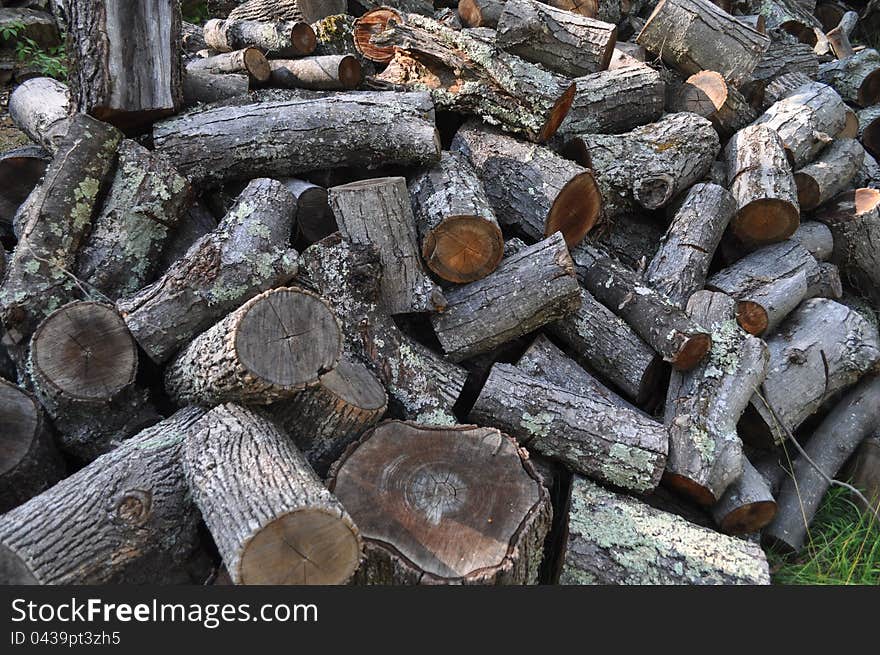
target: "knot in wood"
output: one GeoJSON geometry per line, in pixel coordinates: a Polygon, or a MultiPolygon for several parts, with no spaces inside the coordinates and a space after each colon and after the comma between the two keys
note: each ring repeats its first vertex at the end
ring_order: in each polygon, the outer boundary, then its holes
{"type": "Polygon", "coordinates": [[[151,514],[152,494],[147,491],[134,489],[126,491],[119,499],[116,504],[116,514],[119,519],[128,524],[134,526],[141,526],[150,518],[151,514]]]}
{"type": "Polygon", "coordinates": [[[454,513],[463,507],[467,500],[467,488],[461,478],[454,472],[445,468],[435,467],[429,464],[416,469],[411,476],[405,489],[405,500],[412,510],[423,515],[433,525],[439,525],[445,515],[454,513]]]}

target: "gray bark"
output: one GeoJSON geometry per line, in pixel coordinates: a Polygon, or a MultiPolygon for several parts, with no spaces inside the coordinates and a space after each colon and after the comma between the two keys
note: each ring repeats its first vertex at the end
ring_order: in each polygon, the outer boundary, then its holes
{"type": "Polygon", "coordinates": [[[282,58],[307,56],[313,53],[317,44],[316,36],[309,23],[289,21],[282,22],[268,21],[256,21],[237,19],[224,20],[214,19],[208,21],[204,27],[204,38],[209,48],[221,52],[227,52],[248,48],[257,48],[271,58],[282,58]]]}
{"type": "Polygon", "coordinates": [[[856,139],[842,139],[838,138],[820,153],[818,159],[795,172],[795,180],[798,190],[798,196],[801,209],[809,211],[827,202],[834,196],[850,187],[854,178],[864,163],[864,149],[856,139]]]}
{"type": "Polygon", "coordinates": [[[70,109],[70,93],[68,87],[63,83],[48,77],[38,77],[27,80],[17,87],[9,97],[8,110],[13,122],[35,142],[54,153],[68,129],[70,109]]]}
{"type": "Polygon", "coordinates": [[[729,486],[724,494],[712,508],[713,518],[723,533],[734,535],[743,535],[758,532],[772,521],[777,511],[777,505],[768,482],[764,477],[747,459],[743,459],[743,474],[729,486]]]}
{"type": "Polygon", "coordinates": [[[864,48],[851,56],[822,64],[819,68],[819,79],[831,85],[846,101],[862,107],[867,107],[880,102],[880,53],[871,48],[864,48]]]}

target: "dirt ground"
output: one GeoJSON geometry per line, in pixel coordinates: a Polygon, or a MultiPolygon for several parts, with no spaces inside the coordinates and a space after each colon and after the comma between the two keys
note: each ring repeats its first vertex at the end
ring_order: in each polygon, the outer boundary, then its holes
{"type": "Polygon", "coordinates": [[[4,151],[30,143],[30,141],[26,135],[15,127],[8,113],[7,109],[9,97],[12,89],[8,86],[4,86],[0,91],[0,153],[4,151]]]}

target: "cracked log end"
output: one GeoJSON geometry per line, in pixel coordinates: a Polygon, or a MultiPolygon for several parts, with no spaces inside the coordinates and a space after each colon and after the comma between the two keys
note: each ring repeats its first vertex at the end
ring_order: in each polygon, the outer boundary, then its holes
{"type": "Polygon", "coordinates": [[[564,185],[554,201],[546,221],[545,236],[549,237],[556,232],[561,232],[569,249],[576,246],[595,226],[602,214],[602,201],[600,189],[592,172],[588,171],[577,175],[564,185]]]}
{"type": "Polygon", "coordinates": [[[744,300],[737,303],[737,320],[740,326],[748,333],[754,335],[761,335],[766,331],[769,324],[769,317],[767,311],[758,302],[744,300]]]}
{"type": "Polygon", "coordinates": [[[504,241],[502,233],[497,223],[475,215],[473,216],[451,216],[445,220],[425,237],[422,246],[422,254],[429,268],[441,278],[456,283],[466,283],[476,281],[486,276],[496,269],[504,254],[504,241]]]}
{"type": "Polygon", "coordinates": [[[781,241],[791,236],[799,226],[800,218],[798,207],[785,200],[773,198],[764,198],[753,201],[738,211],[733,223],[734,233],[741,241],[755,243],[767,243],[781,241]]]}
{"type": "Polygon", "coordinates": [[[372,37],[384,31],[391,20],[399,23],[403,21],[402,15],[393,9],[382,7],[366,13],[355,21],[353,33],[354,44],[358,51],[369,60],[380,63],[389,63],[394,57],[395,46],[378,46],[371,43],[372,37]]]}

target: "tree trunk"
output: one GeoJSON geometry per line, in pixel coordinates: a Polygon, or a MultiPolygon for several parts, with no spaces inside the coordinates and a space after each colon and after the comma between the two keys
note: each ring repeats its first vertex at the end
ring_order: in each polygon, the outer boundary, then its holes
{"type": "Polygon", "coordinates": [[[40,146],[23,146],[0,153],[0,223],[11,226],[14,221],[14,217],[18,209],[41,181],[51,160],[50,154],[40,146]]]}
{"type": "Polygon", "coordinates": [[[54,154],[60,142],[66,134],[70,118],[70,92],[67,86],[61,82],[47,77],[38,77],[27,80],[17,87],[9,97],[8,106],[9,114],[16,126],[35,142],[54,154]]]}
{"type": "Polygon", "coordinates": [[[321,90],[350,90],[359,87],[363,77],[361,64],[358,58],[352,55],[331,55],[288,60],[274,60],[270,62],[271,70],[271,84],[276,87],[299,88],[321,90]]]}
{"type": "Polygon", "coordinates": [[[482,27],[490,28],[494,29],[497,25],[506,4],[506,0],[460,0],[458,4],[458,12],[463,26],[471,28],[482,27]]]}
{"type": "Polygon", "coordinates": [[[444,312],[431,318],[438,338],[448,356],[454,361],[460,361],[491,350],[502,344],[526,334],[563,317],[575,309],[580,301],[580,291],[572,262],[561,234],[557,234],[504,260],[496,271],[485,279],[446,292],[450,304],[444,312]]]}
{"type": "Polygon", "coordinates": [[[0,517],[0,568],[7,583],[57,585],[88,584],[161,584],[169,581],[196,546],[199,516],[187,490],[181,459],[182,447],[187,431],[204,413],[204,409],[189,407],[148,429],[16,509],[0,517]]]}
{"type": "Polygon", "coordinates": [[[247,75],[239,74],[221,74],[205,71],[191,70],[187,68],[183,81],[184,102],[188,107],[200,103],[207,104],[238,97],[246,94],[249,90],[250,83],[247,75]]]}
{"type": "Polygon", "coordinates": [[[181,32],[180,6],[177,0],[139,0],[127,3],[106,3],[99,0],[81,0],[69,4],[68,42],[71,94],[76,111],[87,113],[125,129],[135,129],[149,124],[180,109],[183,101],[181,88],[182,68],[180,52],[181,32]]]}
{"type": "Polygon", "coordinates": [[[315,33],[308,22],[268,22],[234,19],[226,20],[212,19],[204,25],[204,38],[209,48],[221,52],[227,52],[248,48],[256,48],[272,58],[284,58],[308,56],[314,52],[317,42],[315,33]]]}
{"type": "Polygon", "coordinates": [[[819,68],[819,78],[824,82],[832,86],[846,101],[862,107],[866,107],[880,103],[880,53],[871,48],[864,48],[851,56],[822,64],[819,68]]]}
{"type": "Polygon", "coordinates": [[[797,186],[799,203],[802,210],[811,210],[825,203],[840,192],[846,190],[864,163],[864,149],[856,139],[837,139],[821,152],[818,159],[795,173],[795,181],[797,186]]]}
{"type": "Polygon", "coordinates": [[[215,74],[246,73],[253,82],[262,83],[269,81],[271,74],[271,68],[264,54],[255,48],[248,47],[240,50],[222,53],[190,61],[186,67],[186,73],[210,73],[215,74]]]}
{"type": "Polygon", "coordinates": [[[445,280],[456,283],[468,283],[484,278],[496,269],[504,254],[504,239],[483,185],[467,158],[457,152],[443,152],[439,163],[416,177],[410,187],[413,208],[422,246],[421,253],[428,267],[437,275],[445,280]]]}
{"type": "Polygon", "coordinates": [[[532,241],[537,241],[561,231],[569,247],[576,246],[594,226],[602,214],[602,200],[592,172],[558,155],[548,148],[524,142],[503,134],[497,130],[472,121],[459,128],[450,150],[464,154],[470,161],[482,181],[490,203],[502,226],[515,230],[532,241]]]}
{"type": "Polygon", "coordinates": [[[349,580],[357,568],[362,548],[359,531],[339,501],[326,490],[303,456],[269,420],[254,411],[227,403],[212,410],[194,426],[187,436],[182,456],[187,482],[195,501],[235,584],[342,584],[349,580]]]}
{"type": "Polygon", "coordinates": [[[712,530],[697,526],[681,517],[655,509],[634,498],[606,490],[580,476],[575,476],[571,494],[571,508],[568,524],[568,539],[559,583],[568,585],[619,584],[745,584],[749,585],[770,584],[769,568],[765,554],[757,544],[720,534],[712,530]]]}
{"type": "Polygon", "coordinates": [[[117,306],[138,343],[156,363],[164,363],[183,345],[244,302],[266,290],[287,283],[297,272],[297,253],[289,248],[291,221],[295,206],[293,198],[278,181],[257,178],[248,185],[216,230],[204,236],[158,280],[135,294],[118,300],[117,306]]]}
{"type": "Polygon", "coordinates": [[[725,81],[722,75],[714,71],[701,71],[689,77],[681,89],[674,105],[674,110],[682,112],[692,112],[709,119],[721,136],[728,137],[752,122],[757,118],[757,114],[742,94],[733,86],[725,81]]]}
{"type": "Polygon", "coordinates": [[[729,486],[724,494],[712,508],[712,516],[722,532],[732,535],[744,535],[758,532],[770,523],[776,515],[777,505],[767,481],[763,476],[747,459],[743,458],[743,474],[729,486]]]}
{"type": "Polygon", "coordinates": [[[196,183],[217,183],[232,179],[249,179],[261,175],[288,176],[303,172],[344,166],[367,167],[383,164],[425,165],[438,161],[440,149],[430,97],[427,93],[348,93],[322,97],[305,97],[288,100],[211,108],[165,121],[154,128],[153,137],[157,150],[167,153],[180,171],[196,183]]]}

